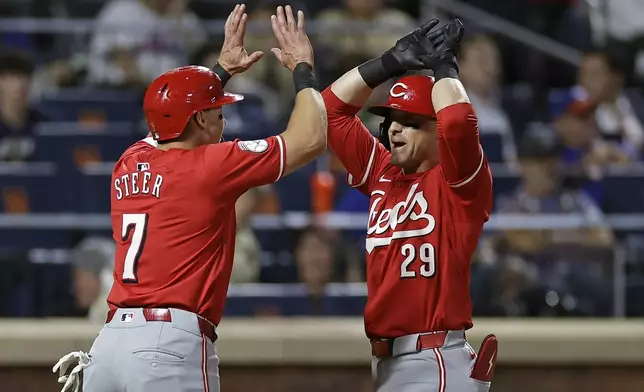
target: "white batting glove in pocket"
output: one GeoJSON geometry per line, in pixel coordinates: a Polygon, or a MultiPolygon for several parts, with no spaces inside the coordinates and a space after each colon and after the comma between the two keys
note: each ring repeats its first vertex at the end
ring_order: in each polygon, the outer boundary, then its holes
{"type": "Polygon", "coordinates": [[[90,359],[89,355],[81,351],[76,351],[68,354],[61,358],[52,369],[53,373],[59,372],[58,384],[64,384],[60,392],[64,392],[68,390],[71,392],[80,392],[81,384],[81,371],[90,363],[90,359]],[[67,369],[74,364],[76,365],[68,375],[66,375],[67,369]]]}

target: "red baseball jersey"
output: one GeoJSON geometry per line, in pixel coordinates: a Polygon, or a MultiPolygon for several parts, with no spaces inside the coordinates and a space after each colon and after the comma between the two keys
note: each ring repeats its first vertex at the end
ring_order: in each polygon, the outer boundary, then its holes
{"type": "Polygon", "coordinates": [[[484,222],[488,220],[492,205],[492,180],[485,155],[479,142],[477,120],[472,105],[463,103],[447,107],[437,113],[439,153],[439,165],[424,172],[406,175],[400,169],[390,163],[390,154],[356,117],[359,108],[343,103],[329,88],[324,93],[328,116],[328,143],[347,169],[348,183],[370,197],[369,221],[366,236],[368,297],[364,315],[366,332],[369,337],[392,338],[414,333],[471,328],[470,265],[484,222]]]}
{"type": "Polygon", "coordinates": [[[220,322],[232,270],[236,231],[235,201],[248,189],[276,181],[283,175],[286,160],[284,142],[281,135],[253,141],[238,141],[202,146],[192,150],[172,149],[165,151],[156,148],[156,142],[149,138],[139,141],[127,149],[116,164],[112,175],[111,198],[111,217],[116,250],[114,276],[114,283],[108,298],[109,307],[173,307],[193,312],[216,324],[220,322]]]}

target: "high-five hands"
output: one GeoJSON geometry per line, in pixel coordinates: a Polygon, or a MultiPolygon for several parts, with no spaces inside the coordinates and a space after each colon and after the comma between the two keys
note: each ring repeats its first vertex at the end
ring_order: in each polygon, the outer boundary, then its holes
{"type": "Polygon", "coordinates": [[[426,68],[423,57],[433,53],[435,44],[433,44],[442,38],[442,29],[437,29],[433,30],[440,22],[435,18],[430,20],[414,31],[399,39],[393,47],[385,52],[382,56],[383,64],[391,74],[401,74],[409,70],[418,70],[426,68]]]}
{"type": "Polygon", "coordinates": [[[391,75],[398,75],[411,70],[430,69],[434,70],[449,57],[454,59],[464,32],[463,23],[457,18],[442,27],[438,28],[439,20],[435,18],[430,20],[414,31],[398,40],[394,46],[382,55],[383,64],[391,75]]]}
{"type": "Polygon", "coordinates": [[[241,73],[247,70],[254,64],[262,58],[263,52],[257,51],[249,55],[244,47],[244,39],[246,31],[248,16],[245,12],[245,4],[238,4],[230,14],[227,19],[225,25],[225,37],[218,62],[230,75],[241,73]]]}
{"type": "Polygon", "coordinates": [[[436,72],[439,68],[450,67],[458,71],[458,67],[456,57],[464,31],[464,27],[462,23],[459,19],[455,19],[438,30],[440,35],[428,38],[433,49],[426,55],[421,57],[422,61],[426,67],[436,72]]]}
{"type": "Polygon", "coordinates": [[[314,54],[308,37],[305,30],[305,19],[302,11],[298,11],[296,22],[291,6],[277,7],[276,15],[271,15],[271,25],[279,47],[271,50],[280,62],[292,72],[298,63],[306,63],[313,67],[314,63],[314,54]]]}

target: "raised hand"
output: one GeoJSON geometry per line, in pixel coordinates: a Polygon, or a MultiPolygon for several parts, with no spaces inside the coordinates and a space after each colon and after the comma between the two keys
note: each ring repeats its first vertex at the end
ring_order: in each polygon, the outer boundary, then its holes
{"type": "Polygon", "coordinates": [[[314,65],[314,58],[313,51],[308,37],[305,31],[305,21],[303,11],[298,11],[296,21],[291,7],[287,5],[285,8],[281,7],[277,7],[276,15],[271,15],[271,23],[274,34],[278,42],[279,48],[272,48],[272,52],[276,56],[280,63],[292,71],[298,63],[306,63],[313,67],[314,65]]]}
{"type": "Polygon", "coordinates": [[[249,55],[244,47],[244,40],[246,29],[248,16],[245,12],[245,4],[238,4],[230,14],[227,19],[225,25],[225,38],[218,61],[225,71],[232,75],[241,73],[247,70],[263,56],[263,52],[259,51],[253,53],[249,55]]]}
{"type": "Polygon", "coordinates": [[[428,54],[421,56],[422,61],[426,67],[435,71],[441,66],[446,65],[450,65],[458,71],[456,57],[464,32],[464,27],[462,22],[458,19],[454,19],[449,23],[438,30],[440,34],[432,39],[428,38],[431,42],[433,49],[428,54]]]}
{"type": "Polygon", "coordinates": [[[426,64],[422,60],[423,56],[431,55],[436,49],[443,39],[443,29],[437,29],[433,30],[440,22],[435,18],[430,20],[417,29],[398,40],[394,46],[382,55],[385,67],[393,74],[401,74],[409,70],[418,70],[426,68],[426,64]]]}

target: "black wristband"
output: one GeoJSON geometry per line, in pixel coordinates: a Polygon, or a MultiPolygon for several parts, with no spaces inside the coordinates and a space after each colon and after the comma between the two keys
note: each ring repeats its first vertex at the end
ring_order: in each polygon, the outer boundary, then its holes
{"type": "Polygon", "coordinates": [[[218,62],[212,69],[219,77],[221,81],[222,87],[224,87],[230,79],[233,76],[225,70],[218,62]]]}
{"type": "Polygon", "coordinates": [[[389,79],[390,77],[383,64],[382,57],[379,56],[364,63],[358,66],[358,71],[364,81],[372,90],[389,79]]]}
{"type": "Polygon", "coordinates": [[[308,88],[312,88],[319,92],[320,90],[319,86],[312,68],[308,63],[301,62],[296,65],[292,72],[293,78],[296,94],[302,90],[308,88]]]}
{"type": "Polygon", "coordinates": [[[365,82],[369,87],[373,89],[395,76],[401,76],[405,71],[391,53],[387,52],[383,55],[370,60],[358,66],[358,71],[365,82]]]}

